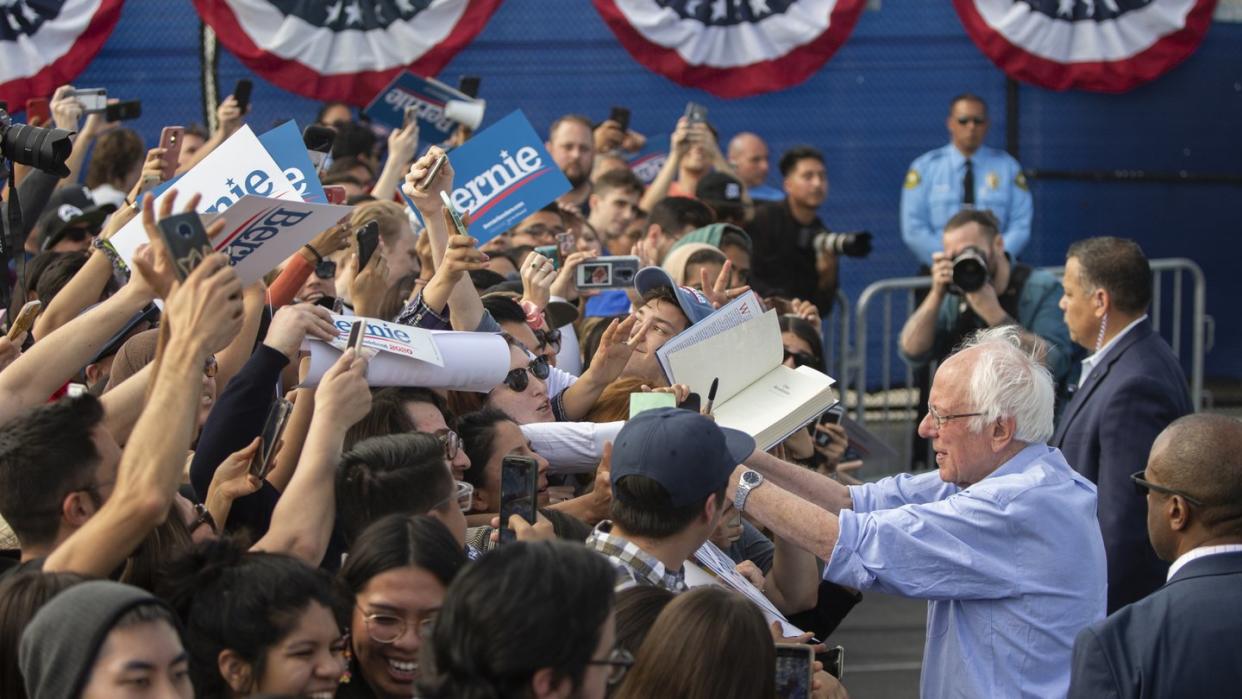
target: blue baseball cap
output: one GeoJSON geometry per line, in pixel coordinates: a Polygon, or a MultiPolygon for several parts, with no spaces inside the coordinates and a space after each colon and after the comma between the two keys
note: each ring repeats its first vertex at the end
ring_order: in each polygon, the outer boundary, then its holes
{"type": "Polygon", "coordinates": [[[692,411],[674,408],[662,408],[643,412],[628,421],[618,434],[612,450],[611,480],[616,498],[615,484],[628,476],[640,475],[658,482],[668,492],[672,506],[684,507],[696,504],[725,486],[736,467],[750,457],[755,449],[755,440],[744,432],[719,426],[711,419],[692,411]]]}
{"type": "Polygon", "coordinates": [[[662,287],[671,289],[674,293],[680,308],[692,325],[704,319],[716,310],[702,292],[689,287],[677,285],[669,274],[662,267],[654,266],[648,266],[638,271],[634,279],[635,288],[640,295],[645,295],[648,291],[662,287]]]}

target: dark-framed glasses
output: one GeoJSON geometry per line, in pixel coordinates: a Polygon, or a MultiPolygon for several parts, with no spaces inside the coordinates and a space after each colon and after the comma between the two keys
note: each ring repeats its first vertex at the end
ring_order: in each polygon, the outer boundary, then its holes
{"type": "Polygon", "coordinates": [[[1206,504],[1202,501],[1180,490],[1153,483],[1144,478],[1145,471],[1141,470],[1130,475],[1138,494],[1145,497],[1150,490],[1168,495],[1176,495],[1181,497],[1191,504],[1202,507],[1206,504]]]}
{"type": "Polygon", "coordinates": [[[504,380],[504,384],[513,391],[520,393],[526,390],[529,385],[529,376],[534,375],[536,379],[546,380],[550,373],[550,367],[545,358],[538,357],[529,363],[527,367],[514,369],[509,372],[504,380]]]}
{"type": "Polygon", "coordinates": [[[614,648],[607,660],[588,660],[587,665],[604,665],[609,666],[609,673],[607,679],[608,685],[612,686],[620,683],[634,662],[632,654],[624,648],[614,648]]]}
{"type": "Polygon", "coordinates": [[[785,349],[784,354],[783,361],[787,361],[792,357],[795,367],[806,366],[816,368],[818,363],[816,359],[812,354],[803,352],[795,352],[785,349]]]}
{"type": "MultiPolygon", "coordinates": [[[[405,617],[384,613],[368,614],[358,605],[358,610],[362,612],[369,637],[376,643],[385,644],[393,644],[404,635],[410,626],[405,617]]],[[[428,637],[433,627],[439,608],[415,616],[414,625],[416,632],[423,637],[428,637]]]]}
{"type": "Polygon", "coordinates": [[[551,328],[534,331],[536,337],[539,342],[538,349],[540,353],[547,349],[551,349],[553,353],[559,353],[562,345],[562,334],[560,328],[551,328]]]}
{"type": "Polygon", "coordinates": [[[964,116],[956,118],[957,123],[961,125],[966,125],[972,123],[979,125],[984,125],[987,121],[986,117],[976,116],[964,116]]]}
{"type": "Polygon", "coordinates": [[[971,417],[982,416],[983,412],[975,412],[941,415],[935,408],[928,404],[928,413],[932,418],[935,428],[938,430],[942,429],[944,424],[950,421],[957,419],[971,417]]]}
{"type": "Polygon", "coordinates": [[[337,270],[337,263],[333,260],[325,259],[318,262],[314,269],[314,273],[319,279],[328,280],[335,278],[337,270]]]}

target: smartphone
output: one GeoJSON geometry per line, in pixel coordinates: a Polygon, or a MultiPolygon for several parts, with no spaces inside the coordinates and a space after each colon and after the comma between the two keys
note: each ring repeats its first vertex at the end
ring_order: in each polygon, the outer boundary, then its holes
{"type": "Polygon", "coordinates": [[[562,257],[567,257],[576,251],[577,242],[573,234],[567,232],[556,234],[557,246],[562,257]]]}
{"type": "Polygon", "coordinates": [[[260,479],[265,477],[271,469],[271,463],[276,447],[287,424],[293,405],[290,401],[280,398],[275,401],[269,410],[261,435],[261,441],[258,449],[252,458],[249,468],[250,473],[260,479]]]}
{"type": "Polygon", "coordinates": [[[330,296],[323,296],[313,302],[314,304],[322,307],[337,315],[341,314],[343,307],[343,303],[342,298],[330,296]]]}
{"type": "Polygon", "coordinates": [[[478,97],[481,80],[479,76],[466,75],[460,78],[458,90],[474,100],[478,97]]]}
{"type": "Polygon", "coordinates": [[[629,109],[624,107],[613,106],[609,116],[609,120],[616,122],[623,131],[628,131],[631,113],[629,109]]]}
{"type": "Polygon", "coordinates": [[[174,262],[174,271],[183,282],[188,276],[213,250],[198,213],[194,212],[187,212],[166,217],[158,222],[159,232],[174,262]]]}
{"type": "Polygon", "coordinates": [[[102,112],[106,109],[107,103],[106,88],[85,88],[75,90],[73,94],[83,106],[84,112],[88,114],[102,112]]]}
{"type": "Polygon", "coordinates": [[[318,125],[309,125],[303,131],[303,140],[311,160],[321,176],[329,166],[331,160],[329,156],[336,136],[336,130],[330,127],[318,125]]]}
{"type": "Polygon", "coordinates": [[[10,326],[7,336],[10,341],[15,341],[17,337],[24,333],[29,331],[39,314],[43,305],[41,301],[37,300],[33,300],[24,304],[10,326]]]}
{"type": "Polygon", "coordinates": [[[436,160],[428,171],[424,178],[417,184],[418,189],[426,191],[439,173],[443,166],[447,161],[447,155],[441,154],[436,160]]]}
{"type": "Polygon", "coordinates": [[[638,256],[605,256],[580,264],[576,270],[576,284],[579,289],[617,289],[630,287],[639,268],[640,262],[638,256]]]}
{"type": "Polygon", "coordinates": [[[365,338],[365,323],[362,321],[354,321],[351,326],[347,342],[347,348],[352,348],[357,353],[361,352],[365,338]]]}
{"type": "Polygon", "coordinates": [[[358,271],[363,270],[369,262],[378,246],[379,238],[379,221],[373,220],[360,227],[355,233],[358,249],[358,271]]]}
{"type": "Polygon", "coordinates": [[[553,265],[553,270],[559,270],[562,265],[562,260],[559,247],[556,245],[547,245],[543,246],[536,246],[533,251],[551,260],[553,265]]]}
{"type": "MultiPolygon", "coordinates": [[[[819,421],[820,424],[840,424],[844,414],[844,406],[839,402],[824,412],[819,421]]],[[[827,447],[831,442],[831,438],[828,434],[816,430],[814,436],[816,444],[822,447],[827,447]]]]}
{"type": "Polygon", "coordinates": [[[236,84],[232,94],[237,103],[238,107],[243,115],[247,112],[250,102],[253,85],[252,81],[245,79],[240,79],[236,84]]]}
{"type": "Polygon", "coordinates": [[[50,107],[48,99],[44,98],[33,98],[27,100],[26,104],[27,118],[27,125],[40,126],[47,124],[51,119],[50,107]]]}
{"type": "Polygon", "coordinates": [[[460,235],[469,235],[468,231],[460,214],[453,205],[447,192],[441,191],[441,197],[444,204],[446,215],[450,217],[453,225],[460,235]]]}
{"type": "Polygon", "coordinates": [[[812,693],[814,652],[812,646],[801,644],[779,644],[775,646],[776,651],[775,684],[777,699],[811,699],[812,693]]]}
{"type": "Polygon", "coordinates": [[[499,514],[501,526],[499,534],[500,543],[508,543],[515,540],[515,533],[508,526],[510,516],[517,514],[533,525],[536,521],[536,511],[538,492],[538,465],[534,458],[524,456],[510,455],[503,459],[501,465],[501,497],[499,514]]]}
{"type": "Polygon", "coordinates": [[[684,116],[691,124],[707,122],[707,108],[697,103],[689,102],[686,107],[684,116]]]}
{"type": "Polygon", "coordinates": [[[327,203],[335,205],[342,205],[346,203],[347,197],[346,189],[340,185],[328,185],[323,187],[327,203]]]}
{"type": "Polygon", "coordinates": [[[141,101],[136,100],[108,104],[104,111],[106,121],[111,122],[131,120],[139,118],[142,114],[141,101]]]}
{"type": "Polygon", "coordinates": [[[845,652],[843,647],[839,645],[828,650],[824,655],[823,665],[826,672],[839,680],[843,678],[844,668],[844,656],[845,652]]]}
{"type": "Polygon", "coordinates": [[[692,392],[687,395],[687,399],[677,405],[678,408],[698,413],[702,410],[700,394],[692,392]]]}
{"type": "Polygon", "coordinates": [[[158,147],[165,149],[163,157],[162,176],[164,182],[174,178],[179,163],[184,126],[168,126],[162,130],[158,147]]]}

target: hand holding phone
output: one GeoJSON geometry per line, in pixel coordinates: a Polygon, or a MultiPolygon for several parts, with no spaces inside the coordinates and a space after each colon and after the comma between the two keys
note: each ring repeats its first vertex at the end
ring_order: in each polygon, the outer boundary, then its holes
{"type": "Polygon", "coordinates": [[[812,646],[801,644],[785,644],[777,643],[776,648],[775,686],[777,699],[812,699],[814,653],[812,646]]]}
{"type": "Polygon", "coordinates": [[[165,217],[158,222],[159,233],[174,264],[174,272],[180,281],[184,281],[189,275],[213,250],[198,213],[194,212],[186,212],[165,217]]]}
{"type": "MultiPolygon", "coordinates": [[[[821,417],[819,423],[822,424],[835,424],[839,425],[844,415],[844,406],[839,402],[827,409],[821,417]]],[[[827,433],[822,431],[816,430],[814,436],[816,444],[822,447],[827,447],[831,442],[831,436],[827,433]]]]}
{"type": "Polygon", "coordinates": [[[250,102],[253,85],[252,81],[245,79],[240,79],[236,84],[232,94],[237,104],[239,111],[244,115],[248,110],[250,102]]]}
{"type": "Polygon", "coordinates": [[[16,338],[29,331],[39,314],[43,305],[41,301],[37,300],[32,300],[23,305],[10,327],[6,337],[11,341],[16,341],[16,338]]]}
{"type": "Polygon", "coordinates": [[[628,131],[629,127],[631,113],[629,109],[624,107],[615,106],[611,108],[609,119],[618,125],[622,132],[628,131]]]}
{"type": "Polygon", "coordinates": [[[74,90],[72,96],[76,98],[82,106],[84,114],[91,114],[105,111],[107,104],[106,88],[84,88],[74,90]]]}
{"type": "Polygon", "coordinates": [[[534,458],[517,455],[504,456],[501,466],[501,486],[499,543],[504,544],[516,540],[515,532],[509,527],[509,518],[515,514],[520,516],[532,525],[536,523],[539,484],[538,464],[534,458]]]}
{"type": "Polygon", "coordinates": [[[159,147],[165,151],[162,157],[162,177],[163,181],[171,180],[175,175],[179,164],[182,140],[184,133],[184,126],[167,126],[161,132],[159,147]]]}
{"type": "Polygon", "coordinates": [[[249,468],[250,473],[256,477],[262,479],[269,473],[272,459],[275,453],[275,449],[287,424],[293,405],[290,401],[280,398],[275,401],[269,410],[261,435],[261,442],[251,461],[249,468]]]}
{"type": "Polygon", "coordinates": [[[366,267],[378,246],[379,238],[379,221],[372,220],[365,224],[354,233],[357,243],[358,269],[359,273],[366,267]]]}
{"type": "Polygon", "coordinates": [[[425,191],[429,188],[447,161],[447,154],[441,154],[434,162],[423,179],[417,183],[416,187],[420,190],[425,191]]]}
{"type": "Polygon", "coordinates": [[[707,118],[707,107],[694,102],[687,103],[684,116],[690,124],[706,123],[707,118]]]}
{"type": "Polygon", "coordinates": [[[446,215],[448,216],[451,223],[456,229],[460,235],[468,236],[469,234],[461,214],[455,209],[447,192],[441,190],[440,194],[446,215]]]}
{"type": "Polygon", "coordinates": [[[127,101],[108,104],[104,111],[106,122],[112,122],[137,119],[142,115],[141,102],[137,100],[127,101]]]}

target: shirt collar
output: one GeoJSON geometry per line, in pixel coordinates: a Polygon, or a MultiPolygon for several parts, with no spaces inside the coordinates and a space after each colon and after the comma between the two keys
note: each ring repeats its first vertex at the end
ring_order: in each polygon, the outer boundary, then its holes
{"type": "Polygon", "coordinates": [[[1171,580],[1177,572],[1181,570],[1186,564],[1196,559],[1225,553],[1242,552],[1242,544],[1223,544],[1225,545],[1205,546],[1198,547],[1179,556],[1169,569],[1166,581],[1171,580]]]}
{"type": "Polygon", "coordinates": [[[1140,323],[1148,319],[1148,315],[1144,314],[1130,323],[1098,350],[1089,356],[1082,360],[1082,367],[1079,384],[1081,386],[1084,381],[1094,368],[1099,365],[1106,356],[1116,345],[1121,339],[1140,323]]]}
{"type": "Polygon", "coordinates": [[[1030,444],[1024,448],[995,470],[984,479],[1024,472],[1036,460],[1050,452],[1053,449],[1045,444],[1030,444]]]}
{"type": "MultiPolygon", "coordinates": [[[[954,170],[963,169],[967,158],[952,142],[947,147],[949,152],[950,164],[954,170]]],[[[977,151],[969,158],[977,165],[978,161],[979,151],[977,151]]]]}
{"type": "Polygon", "coordinates": [[[614,566],[622,567],[628,570],[640,581],[676,592],[685,590],[684,568],[669,573],[664,564],[629,540],[612,533],[612,522],[604,519],[595,528],[586,542],[587,547],[608,557],[614,566]]]}

